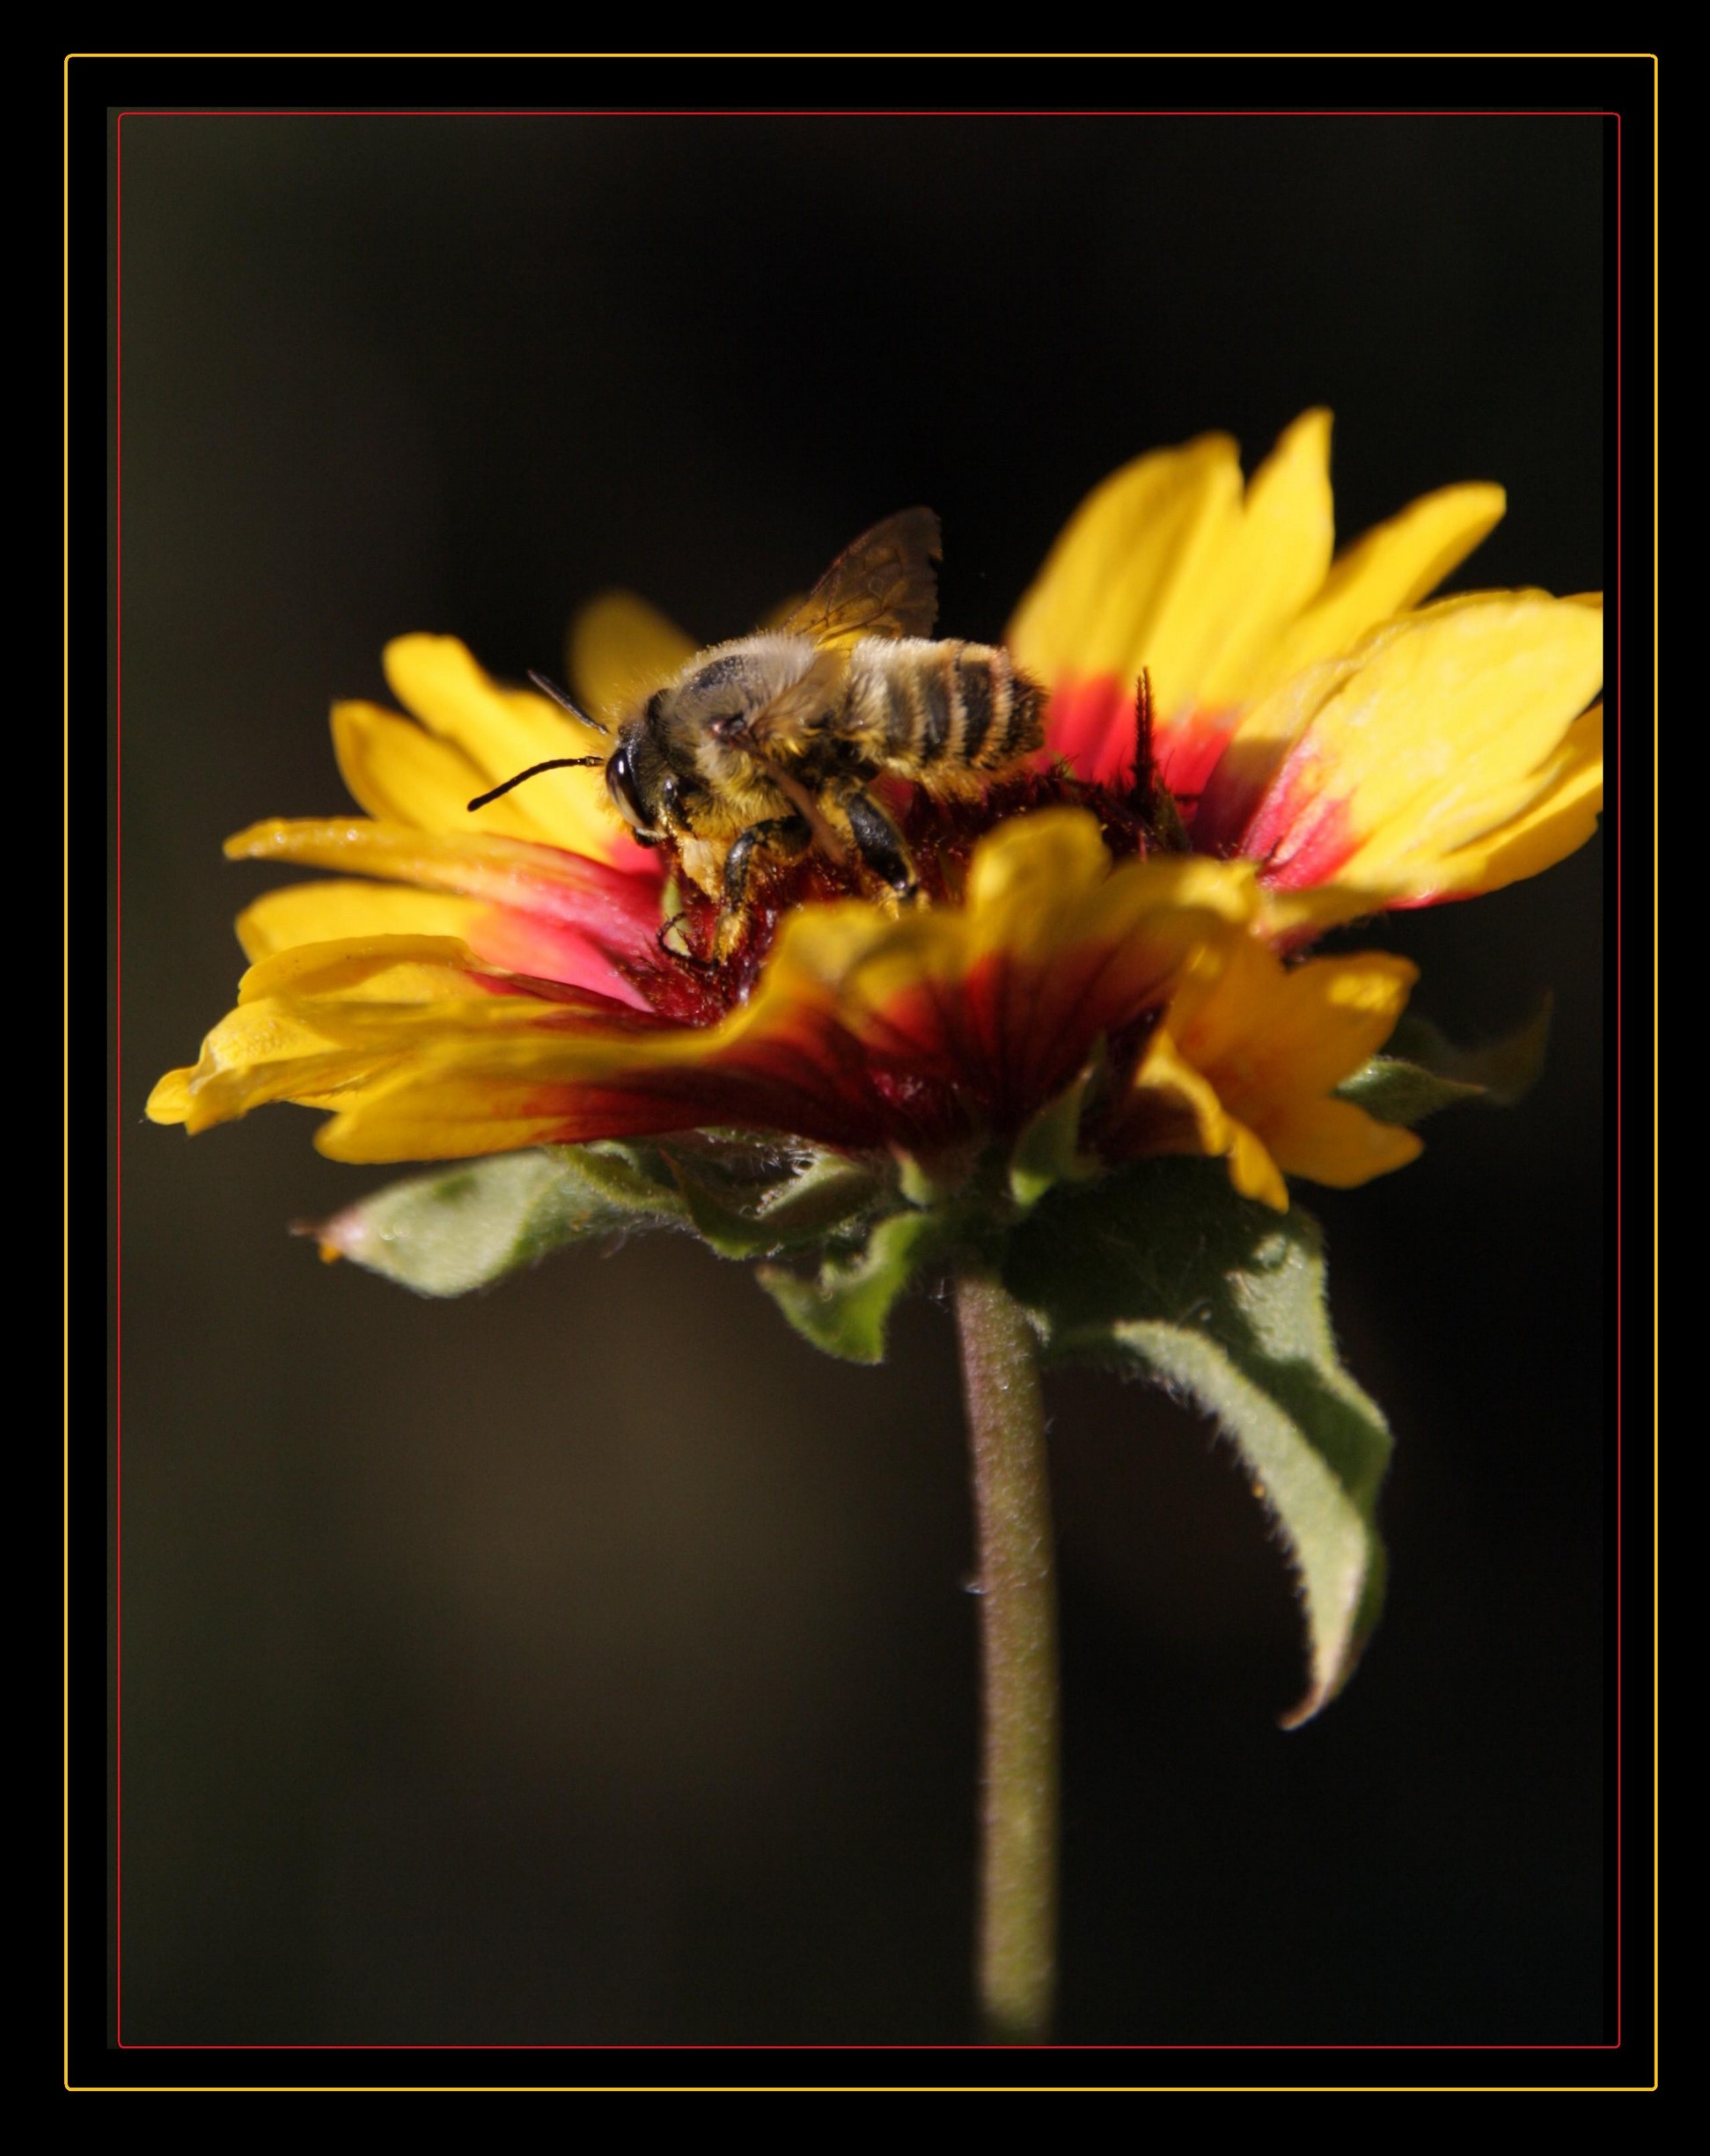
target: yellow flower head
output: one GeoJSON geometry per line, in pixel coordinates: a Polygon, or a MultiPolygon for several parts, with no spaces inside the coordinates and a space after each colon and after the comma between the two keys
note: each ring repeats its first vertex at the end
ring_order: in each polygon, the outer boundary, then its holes
{"type": "MultiPolygon", "coordinates": [[[[388,648],[386,678],[413,717],[349,702],[333,713],[339,766],[366,816],[253,825],[227,852],[336,871],[263,896],[238,922],[251,968],[195,1065],[161,1080],[148,1112],[194,1131],[282,1098],[329,1111],[321,1149],[352,1161],[428,1160],[712,1126],[791,1136],[845,1151],[934,1154],[1016,1137],[1090,1070],[1081,1140],[1105,1162],[1184,1149],[1224,1157],[1237,1189],[1283,1206],[1286,1173],[1352,1184],[1413,1158],[1419,1141],[1335,1095],[1390,1034],[1413,974],[1385,955],[1284,961],[1310,926],[1488,889],[1544,867],[1589,835],[1600,799],[1601,614],[1595,601],[1488,593],[1409,611],[1501,515],[1498,489],[1464,486],[1426,499],[1332,560],[1325,414],[1297,422],[1244,491],[1233,444],[1217,436],[1138,460],[1100,487],[1072,519],[1010,625],[1011,651],[1050,696],[1044,755],[963,800],[896,796],[923,898],[901,910],[859,864],[808,854],[766,867],[734,946],[666,847],[637,848],[585,771],[553,771],[472,814],[465,804],[528,765],[602,752],[599,737],[535,692],[494,683],[454,639],[411,635],[388,648]]],[[[590,711],[610,710],[671,672],[695,647],[640,601],[615,594],[583,616],[572,646],[577,690],[590,711]]]]}

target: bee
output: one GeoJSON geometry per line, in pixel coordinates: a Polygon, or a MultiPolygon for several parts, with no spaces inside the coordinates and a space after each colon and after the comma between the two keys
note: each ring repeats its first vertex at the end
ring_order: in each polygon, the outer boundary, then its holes
{"type": "MultiPolygon", "coordinates": [[[[739,927],[757,853],[792,857],[816,845],[837,862],[855,855],[875,880],[902,899],[916,894],[916,870],[895,820],[870,788],[883,775],[915,782],[932,796],[967,796],[1043,744],[1045,693],[1000,647],[933,638],[941,531],[933,511],[915,507],[883,520],[855,541],[775,627],[702,650],[620,722],[610,755],[551,759],[517,774],[468,804],[473,810],[541,771],[572,765],[603,766],[609,797],[641,845],[673,844],[686,876],[721,904],[720,943],[727,947],[739,927]]],[[[537,674],[535,683],[588,724],[568,699],[537,674]]]]}

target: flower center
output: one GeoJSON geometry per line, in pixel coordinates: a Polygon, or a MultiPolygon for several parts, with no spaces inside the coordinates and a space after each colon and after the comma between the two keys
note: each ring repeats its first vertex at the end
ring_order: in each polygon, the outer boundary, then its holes
{"type": "MultiPolygon", "coordinates": [[[[899,903],[851,848],[840,862],[816,846],[793,857],[757,853],[748,879],[739,924],[733,936],[724,909],[683,873],[668,840],[663,849],[674,872],[667,881],[667,917],[647,957],[622,962],[620,970],[657,1013],[681,1023],[712,1025],[745,1001],[755,987],[783,919],[802,906],[856,898],[893,908],[899,903]]],[[[1067,805],[1092,812],[1112,858],[1121,861],[1182,847],[1178,826],[1148,767],[1126,791],[1080,780],[1060,761],[1046,770],[1017,769],[965,798],[932,796],[923,788],[881,780],[876,783],[904,837],[918,880],[914,905],[956,906],[962,902],[970,860],[979,841],[999,825],[1043,809],[1067,805]]]]}

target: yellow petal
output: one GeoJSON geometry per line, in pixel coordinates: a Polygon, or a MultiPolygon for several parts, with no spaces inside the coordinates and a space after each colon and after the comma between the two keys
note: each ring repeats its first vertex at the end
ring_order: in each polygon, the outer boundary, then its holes
{"type": "Polygon", "coordinates": [[[1228,436],[1215,436],[1138,459],[1097,488],[1071,520],[1010,625],[1007,640],[1024,665],[1050,683],[1112,676],[1126,696],[1144,665],[1150,672],[1156,713],[1164,730],[1180,715],[1232,704],[1244,695],[1281,632],[1319,589],[1332,553],[1332,510],[1328,473],[1329,414],[1314,409],[1288,429],[1243,495],[1237,454],[1228,436]]]}
{"type": "Polygon", "coordinates": [[[244,1007],[229,1014],[205,1038],[197,1066],[167,1074],[151,1093],[146,1112],[156,1122],[184,1124],[192,1133],[243,1115],[254,1106],[283,1099],[311,1104],[373,1075],[393,1060],[385,1044],[334,1039],[305,1013],[271,1001],[244,1007]]]}
{"type": "Polygon", "coordinates": [[[1542,871],[1579,847],[1595,830],[1602,807],[1604,788],[1603,708],[1600,704],[1574,722],[1552,766],[1552,775],[1530,804],[1473,842],[1447,854],[1425,872],[1423,883],[1408,887],[1405,903],[1417,904],[1492,891],[1542,871]]]}
{"type": "Polygon", "coordinates": [[[1225,1160],[1230,1179],[1238,1192],[1286,1212],[1289,1199],[1281,1172],[1255,1133],[1229,1113],[1215,1086],[1185,1053],[1164,1023],[1156,1027],[1134,1076],[1134,1105],[1145,1117],[1144,1153],[1187,1152],[1225,1160]],[[1161,1104],[1167,1113],[1161,1122],[1156,1114],[1161,1104]]]}
{"type": "Polygon", "coordinates": [[[1345,880],[1385,886],[1427,878],[1443,856],[1485,836],[1531,803],[1550,781],[1547,767],[1604,678],[1601,608],[1521,594],[1449,602],[1413,618],[1419,630],[1396,640],[1363,679],[1342,691],[1317,723],[1308,753],[1331,760],[1363,842],[1342,872],[1345,880]]]}
{"type": "Polygon", "coordinates": [[[1445,488],[1414,502],[1400,514],[1365,533],[1336,559],[1317,598],[1278,641],[1266,663],[1247,686],[1251,695],[1264,693],[1303,667],[1347,649],[1373,627],[1427,596],[1491,531],[1505,511],[1505,492],[1494,484],[1471,483],[1445,488]]]}
{"type": "Polygon", "coordinates": [[[238,1006],[209,1034],[195,1067],[170,1074],[156,1089],[148,1108],[155,1120],[185,1122],[193,1133],[280,1100],[349,1111],[404,1082],[419,1082],[442,1069],[503,1073],[506,1045],[536,1033],[546,1062],[553,1061],[554,1036],[590,1036],[580,1052],[563,1059],[574,1069],[603,1053],[607,1061],[627,1056],[629,1033],[660,1030],[661,1021],[638,1016],[599,995],[561,990],[552,998],[494,992],[503,980],[451,938],[384,936],[296,947],[256,963],[243,978],[238,1006]]]}
{"type": "Polygon", "coordinates": [[[1030,1040],[1049,1052],[1063,1030],[1084,1025],[1090,1007],[1133,1015],[1205,935],[1254,917],[1260,895],[1249,865],[1184,855],[1112,864],[1094,818],[1083,810],[1054,809],[1012,819],[987,835],[975,850],[963,907],[917,908],[892,921],[862,902],[804,910],[786,922],[768,972],[779,994],[804,993],[811,981],[850,1014],[878,1014],[921,982],[957,985],[982,965],[1002,964],[1009,986],[1002,1027],[1014,1053],[1030,1040]]]}
{"type": "Polygon", "coordinates": [[[1240,1194],[1269,1206],[1279,1211],[1287,1211],[1288,1202],[1287,1187],[1276,1160],[1259,1135],[1237,1118],[1229,1118],[1231,1140],[1226,1155],[1231,1182],[1240,1194]]]}
{"type": "Polygon", "coordinates": [[[1249,485],[1237,535],[1221,559],[1211,565],[1203,594],[1200,653],[1192,671],[1189,701],[1201,709],[1217,709],[1247,700],[1272,658],[1279,636],[1320,589],[1332,559],[1334,517],[1328,467],[1331,415],[1325,410],[1308,412],[1286,431],[1249,485]]]}
{"type": "Polygon", "coordinates": [[[239,1007],[272,999],[361,995],[365,1001],[425,1003],[476,996],[478,966],[459,939],[414,935],[384,935],[332,939],[278,951],[253,964],[239,981],[239,1007]]]}
{"type": "Polygon", "coordinates": [[[471,924],[485,910],[474,900],[454,895],[359,881],[320,881],[289,885],[266,894],[240,913],[235,927],[246,956],[253,962],[298,945],[344,938],[400,935],[449,936],[468,942],[471,924]]]}
{"type": "Polygon", "coordinates": [[[400,1044],[479,1045],[512,1035],[583,1036],[591,1023],[604,1028],[603,1038],[620,1048],[633,1036],[679,1039],[686,1030],[594,990],[525,980],[480,959],[455,938],[401,935],[346,939],[293,948],[258,962],[246,972],[239,985],[239,1010],[261,1003],[288,1007],[330,1040],[343,1042],[391,1036],[400,1044]]]}
{"type": "Polygon", "coordinates": [[[452,742],[429,733],[419,724],[371,704],[347,700],[333,707],[332,729],[336,759],[347,788],[364,810],[382,820],[436,832],[488,831],[543,843],[552,842],[553,832],[532,815],[526,805],[534,784],[472,813],[466,804],[495,782],[490,774],[452,742]]]}
{"type": "Polygon", "coordinates": [[[281,860],[415,884],[433,891],[456,893],[535,913],[620,943],[650,942],[658,926],[657,884],[650,873],[627,874],[598,861],[550,847],[479,832],[453,837],[354,818],[342,819],[268,819],[231,837],[224,847],[228,858],[281,860]]]}
{"type": "Polygon", "coordinates": [[[190,1085],[194,1074],[188,1067],[169,1071],[155,1084],[145,1105],[145,1112],[150,1119],[163,1125],[182,1124],[188,1121],[191,1100],[190,1085]]]}
{"type": "Polygon", "coordinates": [[[1422,1152],[1422,1141],[1415,1132],[1379,1121],[1352,1103],[1321,1096],[1283,1102],[1265,1129],[1269,1151],[1284,1171],[1334,1188],[1354,1188],[1375,1177],[1408,1164],[1422,1152]]]}
{"type": "Polygon", "coordinates": [[[1161,1022],[1156,1028],[1135,1072],[1134,1086],[1172,1097],[1185,1110],[1193,1126],[1193,1144],[1163,1149],[1196,1150],[1213,1155],[1227,1151],[1231,1141],[1230,1121],[1216,1092],[1202,1073],[1181,1053],[1166,1022],[1161,1022]]]}
{"type": "Polygon", "coordinates": [[[455,1097],[439,1096],[428,1107],[407,1098],[337,1113],[315,1133],[316,1148],[329,1158],[357,1165],[473,1157],[528,1148],[554,1140],[562,1130],[562,1113],[529,1114],[525,1106],[511,1116],[504,1112],[506,1092],[476,1082],[455,1097]]]}
{"type": "MultiPolygon", "coordinates": [[[[394,640],[384,652],[385,674],[393,692],[431,732],[456,744],[492,786],[537,763],[554,758],[608,753],[610,744],[598,734],[573,722],[558,706],[532,689],[503,687],[487,676],[459,639],[418,634],[394,640]]],[[[607,803],[598,769],[548,772],[527,782],[526,811],[554,844],[605,859],[626,841],[607,803]]],[[[473,820],[466,814],[444,828],[463,828],[473,820]]]]}
{"type": "Polygon", "coordinates": [[[589,601],[573,620],[567,642],[568,667],[572,690],[584,710],[614,726],[649,693],[678,672],[700,647],[661,612],[633,592],[616,589],[589,601]]]}
{"type": "Polygon", "coordinates": [[[965,923],[973,952],[998,948],[1039,959],[1074,943],[1095,939],[1115,947],[1146,916],[1202,909],[1233,922],[1251,920],[1258,902],[1257,886],[1246,864],[1180,855],[1128,862],[1113,868],[1095,819],[1082,809],[1054,809],[1012,819],[990,832],[978,847],[969,873],[965,913],[940,917],[965,923]]]}
{"type": "Polygon", "coordinates": [[[1224,1156],[1237,1190],[1281,1209],[1288,1206],[1284,1173],[1346,1187],[1403,1165],[1420,1150],[1412,1133],[1379,1124],[1363,1111],[1329,1097],[1333,1089],[1383,1045],[1398,1018],[1417,970],[1406,961],[1382,952],[1317,960],[1288,969],[1255,935],[1234,935],[1206,944],[1190,961],[1135,1074],[1130,1140],[1141,1151],[1188,1150],[1224,1156]],[[1174,1102],[1191,1119],[1157,1126],[1150,1101],[1174,1102]]]}
{"type": "Polygon", "coordinates": [[[1325,1095],[1380,1049],[1399,1019],[1418,970],[1409,960],[1377,952],[1315,959],[1288,968],[1264,944],[1251,937],[1218,954],[1219,964],[1192,976],[1171,1006],[1171,1024],[1186,1056],[1210,1077],[1230,1111],[1266,1132],[1266,1104],[1296,1095],[1325,1095]]]}
{"type": "Polygon", "coordinates": [[[1385,625],[1345,657],[1309,670],[1262,701],[1242,722],[1200,802],[1195,841],[1261,861],[1269,879],[1288,888],[1334,879],[1378,891],[1427,885],[1436,863],[1526,809],[1553,779],[1552,758],[1602,679],[1601,611],[1585,603],[1521,591],[1453,598],[1385,625]]]}
{"type": "Polygon", "coordinates": [[[1227,436],[1209,434],[1183,446],[1141,457],[1103,482],[1075,511],[1009,624],[1006,641],[1024,667],[1049,684],[1066,673],[1078,678],[1111,675],[1130,686],[1143,665],[1150,668],[1158,709],[1168,714],[1182,700],[1186,664],[1201,642],[1201,579],[1238,527],[1242,482],[1237,447],[1227,436]]]}

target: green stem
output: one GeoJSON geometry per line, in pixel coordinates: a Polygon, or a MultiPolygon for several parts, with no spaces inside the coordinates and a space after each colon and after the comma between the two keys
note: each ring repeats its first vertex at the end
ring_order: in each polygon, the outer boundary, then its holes
{"type": "Polygon", "coordinates": [[[987,2040],[1002,2043],[1047,2041],[1055,1977],[1059,1741],[1054,1559],[1043,1409],[1033,1332],[1024,1312],[994,1273],[969,1267],[955,1279],[955,1304],[969,1428],[978,1538],[982,1682],[982,1812],[977,1960],[978,1994],[987,2040]]]}

